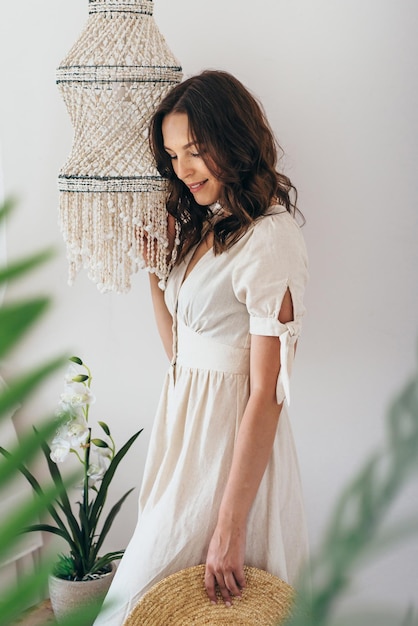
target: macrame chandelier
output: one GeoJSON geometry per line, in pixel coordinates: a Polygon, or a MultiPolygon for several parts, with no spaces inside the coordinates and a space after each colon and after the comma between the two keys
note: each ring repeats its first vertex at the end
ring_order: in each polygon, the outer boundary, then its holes
{"type": "Polygon", "coordinates": [[[153,111],[168,91],[183,78],[181,69],[153,20],[153,0],[89,0],[89,16],[85,29],[57,70],[57,83],[74,127],[74,138],[71,153],[59,174],[60,220],[69,262],[69,283],[72,284],[78,271],[84,267],[100,291],[126,292],[131,288],[131,274],[141,268],[157,273],[162,288],[174,259],[167,256],[168,241],[165,202],[166,185],[156,169],[148,144],[148,124],[153,111]],[[144,235],[152,237],[154,245],[149,247],[146,264],[144,258],[144,235]]]}

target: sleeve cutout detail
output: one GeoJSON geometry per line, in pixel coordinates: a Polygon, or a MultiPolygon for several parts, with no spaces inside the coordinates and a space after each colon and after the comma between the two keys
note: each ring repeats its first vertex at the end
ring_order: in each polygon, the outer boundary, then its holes
{"type": "Polygon", "coordinates": [[[280,362],[281,364],[276,386],[276,400],[279,405],[286,399],[288,405],[290,405],[290,380],[294,358],[295,350],[295,345],[300,333],[300,329],[301,325],[300,321],[293,321],[283,324],[279,320],[272,318],[266,318],[250,317],[250,330],[251,334],[267,336],[277,336],[280,340],[280,362]]]}
{"type": "Polygon", "coordinates": [[[295,345],[297,339],[297,335],[292,335],[289,327],[280,336],[280,360],[281,364],[276,387],[276,400],[279,405],[286,399],[288,405],[290,405],[290,378],[294,359],[295,345]]]}

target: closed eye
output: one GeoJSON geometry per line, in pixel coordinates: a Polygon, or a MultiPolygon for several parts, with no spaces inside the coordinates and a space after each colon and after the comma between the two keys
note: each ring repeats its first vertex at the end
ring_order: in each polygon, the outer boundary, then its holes
{"type": "MultiPolygon", "coordinates": [[[[190,156],[197,158],[201,157],[201,154],[198,152],[190,152],[190,156]]],[[[174,155],[167,152],[167,155],[170,160],[175,160],[177,159],[177,155],[174,155]]]]}

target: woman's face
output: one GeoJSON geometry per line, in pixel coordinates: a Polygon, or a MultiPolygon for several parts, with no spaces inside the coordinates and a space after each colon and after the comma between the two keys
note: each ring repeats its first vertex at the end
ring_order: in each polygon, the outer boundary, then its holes
{"type": "Polygon", "coordinates": [[[205,148],[195,144],[190,134],[187,113],[173,112],[165,116],[162,123],[162,132],[165,149],[172,161],[173,169],[178,178],[187,186],[199,205],[209,205],[219,200],[222,184],[208,169],[200,153],[205,148]]]}

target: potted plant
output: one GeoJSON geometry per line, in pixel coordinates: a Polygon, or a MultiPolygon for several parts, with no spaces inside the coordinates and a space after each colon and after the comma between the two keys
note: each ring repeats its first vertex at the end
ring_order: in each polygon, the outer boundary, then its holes
{"type": "MultiPolygon", "coordinates": [[[[59,425],[50,447],[45,440],[41,440],[41,445],[48,464],[50,475],[56,486],[61,488],[60,496],[47,508],[54,523],[39,523],[26,527],[24,532],[43,531],[60,536],[68,545],[68,553],[60,554],[50,577],[49,586],[51,601],[56,618],[64,617],[74,608],[94,597],[100,601],[104,598],[115,572],[114,562],[122,557],[124,550],[101,554],[103,543],[124,501],[133,489],[129,489],[112,507],[99,528],[109,487],[118,466],[143,429],[136,433],[117,451],[108,425],[103,421],[98,422],[103,433],[100,438],[93,438],[89,418],[89,410],[95,399],[91,390],[92,376],[89,368],[78,356],[72,356],[65,380],[65,388],[61,395],[58,412],[59,425]],[[82,475],[80,499],[76,502],[77,512],[74,511],[57,464],[64,462],[71,453],[77,458],[82,468],[82,475]]],[[[38,495],[42,495],[43,490],[34,476],[24,465],[19,468],[38,495]]]]}

